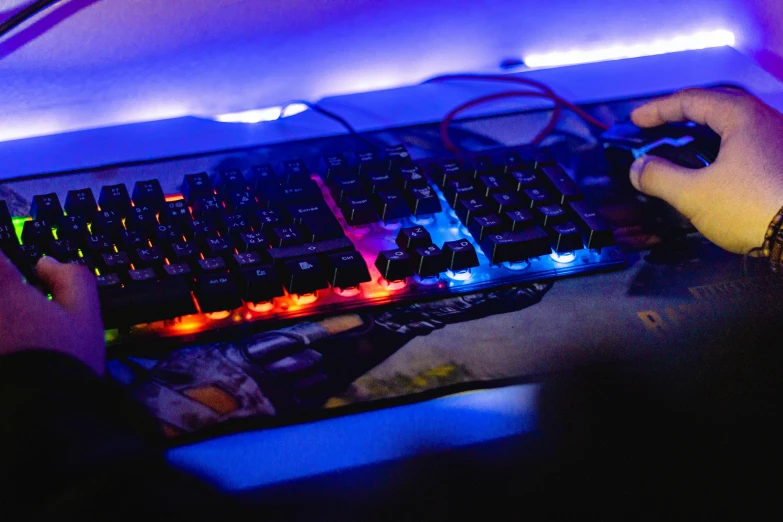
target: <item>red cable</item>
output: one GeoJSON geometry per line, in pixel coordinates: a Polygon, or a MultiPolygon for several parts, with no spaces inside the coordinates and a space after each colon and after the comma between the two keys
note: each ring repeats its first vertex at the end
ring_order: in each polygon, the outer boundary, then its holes
{"type": "Polygon", "coordinates": [[[561,113],[562,105],[558,99],[547,93],[536,92],[532,91],[503,91],[505,92],[495,93],[468,101],[449,112],[442,121],[440,125],[440,135],[445,147],[450,151],[454,153],[459,153],[459,149],[451,140],[448,133],[450,125],[458,114],[472,107],[500,99],[516,97],[528,97],[545,98],[554,102],[553,111],[552,115],[546,127],[540,132],[536,136],[531,143],[535,145],[539,143],[553,130],[557,123],[561,113]]]}
{"type": "Polygon", "coordinates": [[[563,105],[571,110],[587,122],[597,127],[602,130],[607,130],[609,126],[593,117],[581,108],[569,101],[559,96],[547,85],[531,79],[502,75],[461,74],[439,76],[428,80],[423,83],[432,83],[445,81],[462,80],[471,80],[518,83],[523,85],[535,87],[546,93],[563,105]]]}

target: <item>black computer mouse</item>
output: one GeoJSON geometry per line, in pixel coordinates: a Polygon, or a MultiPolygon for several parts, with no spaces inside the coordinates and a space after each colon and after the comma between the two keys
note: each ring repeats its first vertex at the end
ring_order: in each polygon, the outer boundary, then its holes
{"type": "Polygon", "coordinates": [[[616,124],[601,135],[600,140],[604,145],[606,156],[612,170],[617,169],[627,175],[630,167],[634,160],[644,155],[659,156],[684,167],[696,169],[708,166],[716,160],[720,146],[720,136],[706,126],[702,126],[689,122],[668,124],[653,128],[643,129],[629,122],[616,124]]]}

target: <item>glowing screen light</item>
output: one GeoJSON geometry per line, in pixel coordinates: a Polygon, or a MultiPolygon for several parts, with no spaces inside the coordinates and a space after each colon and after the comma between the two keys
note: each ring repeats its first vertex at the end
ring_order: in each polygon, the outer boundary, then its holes
{"type": "Polygon", "coordinates": [[[685,51],[727,46],[735,46],[735,37],[732,32],[725,30],[715,30],[686,35],[682,35],[667,39],[658,40],[646,43],[628,44],[619,44],[607,47],[588,50],[575,50],[528,55],[523,58],[526,65],[531,68],[552,67],[598,62],[664,54],[685,51]]]}
{"type": "Polygon", "coordinates": [[[221,114],[214,117],[215,120],[220,122],[241,123],[256,123],[264,121],[273,121],[282,118],[289,117],[307,110],[307,106],[303,104],[295,103],[283,107],[279,106],[260,109],[256,109],[238,112],[221,114]]]}

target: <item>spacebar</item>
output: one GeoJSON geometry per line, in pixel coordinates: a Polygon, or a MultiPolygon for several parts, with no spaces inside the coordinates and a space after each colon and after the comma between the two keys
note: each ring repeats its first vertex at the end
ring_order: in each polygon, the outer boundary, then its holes
{"type": "Polygon", "coordinates": [[[118,288],[107,289],[100,292],[101,309],[105,328],[109,329],[175,318],[179,316],[188,315],[197,313],[188,283],[184,278],[173,278],[159,282],[150,282],[118,288]]]}

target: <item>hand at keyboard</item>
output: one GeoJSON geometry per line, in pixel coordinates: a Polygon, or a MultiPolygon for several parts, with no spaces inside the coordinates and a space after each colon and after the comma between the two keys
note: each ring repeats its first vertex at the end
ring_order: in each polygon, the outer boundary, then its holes
{"type": "Polygon", "coordinates": [[[51,301],[33,286],[23,282],[22,275],[1,251],[0,254],[0,356],[32,349],[43,349],[57,351],[73,356],[88,365],[99,374],[103,374],[105,361],[105,345],[95,278],[86,268],[72,264],[61,264],[50,257],[42,258],[36,266],[36,276],[52,294],[51,301]]]}
{"type": "Polygon", "coordinates": [[[721,149],[717,160],[708,167],[698,170],[683,168],[658,157],[644,156],[636,161],[631,170],[631,181],[636,188],[646,194],[664,199],[688,218],[703,235],[724,249],[743,254],[761,245],[770,222],[783,204],[783,115],[754,97],[738,90],[730,89],[703,90],[694,88],[652,102],[634,110],[632,121],[640,127],[655,127],[666,123],[688,120],[709,126],[721,136],[721,149]]]}

